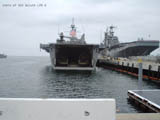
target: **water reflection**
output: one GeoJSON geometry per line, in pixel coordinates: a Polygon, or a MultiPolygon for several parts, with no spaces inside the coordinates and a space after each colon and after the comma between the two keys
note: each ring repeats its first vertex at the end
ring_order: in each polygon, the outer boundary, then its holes
{"type": "Polygon", "coordinates": [[[94,77],[93,77],[95,73],[89,73],[83,72],[79,71],[81,72],[60,71],[56,72],[57,71],[51,71],[51,69],[50,68],[46,68],[47,72],[44,73],[43,80],[43,84],[46,85],[47,90],[46,88],[45,93],[46,91],[45,97],[49,97],[72,98],[91,98],[100,96],[103,92],[102,90],[94,87],[93,89],[93,83],[94,85],[95,81],[94,77]]]}

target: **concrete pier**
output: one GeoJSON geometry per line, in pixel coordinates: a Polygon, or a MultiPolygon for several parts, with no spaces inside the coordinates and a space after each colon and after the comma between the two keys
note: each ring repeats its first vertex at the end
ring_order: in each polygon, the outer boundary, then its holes
{"type": "MultiPolygon", "coordinates": [[[[104,58],[99,58],[97,65],[98,66],[113,70],[123,73],[137,77],[138,77],[139,62],[135,60],[124,58],[113,58],[108,57],[104,58]]],[[[160,63],[146,61],[142,61],[143,66],[141,67],[143,67],[143,71],[142,71],[143,73],[142,78],[144,79],[148,79],[158,83],[160,83],[160,63]]]]}
{"type": "Polygon", "coordinates": [[[55,99],[25,98],[0,98],[0,120],[115,120],[115,100],[113,99],[55,99]]]}
{"type": "Polygon", "coordinates": [[[0,98],[0,120],[160,120],[160,114],[158,113],[120,113],[116,114],[115,111],[115,100],[113,99],[43,99],[23,98],[0,98]]]}
{"type": "Polygon", "coordinates": [[[120,114],[116,114],[116,120],[160,120],[160,113],[137,113],[139,114],[135,113],[126,113],[128,114],[124,113],[118,113],[120,114]]]}
{"type": "Polygon", "coordinates": [[[160,90],[129,90],[128,92],[129,100],[132,100],[130,101],[138,106],[138,107],[147,112],[155,112],[160,113],[160,90]]]}

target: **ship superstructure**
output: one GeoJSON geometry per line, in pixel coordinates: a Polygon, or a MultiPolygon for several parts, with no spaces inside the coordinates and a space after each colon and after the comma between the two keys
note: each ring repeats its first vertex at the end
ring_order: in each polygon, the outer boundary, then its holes
{"type": "Polygon", "coordinates": [[[85,40],[85,34],[82,34],[81,38],[77,38],[76,28],[74,22],[72,22],[71,27],[70,36],[65,36],[63,32],[61,32],[59,36],[60,36],[56,43],[44,44],[40,44],[40,48],[43,49],[49,53],[50,53],[50,55],[52,66],[54,70],[83,70],[92,71],[96,69],[96,65],[98,53],[98,45],[92,44],[87,44],[85,40]],[[68,41],[66,40],[67,38],[68,40],[68,41]]]}

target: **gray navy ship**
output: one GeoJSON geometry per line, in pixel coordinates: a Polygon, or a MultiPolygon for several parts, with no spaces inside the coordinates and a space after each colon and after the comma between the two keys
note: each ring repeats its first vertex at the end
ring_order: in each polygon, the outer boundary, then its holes
{"type": "Polygon", "coordinates": [[[7,58],[7,55],[3,54],[0,54],[0,58],[7,58]]]}
{"type": "Polygon", "coordinates": [[[113,29],[115,28],[114,26],[110,26],[108,31],[108,28],[105,33],[105,37],[103,42],[102,44],[101,42],[100,49],[104,49],[101,53],[104,55],[112,57],[127,57],[125,58],[132,56],[144,56],[148,55],[153,51],[159,47],[159,40],[145,40],[141,39],[136,41],[123,43],[120,43],[118,37],[114,35],[114,33],[113,29]]]}
{"type": "Polygon", "coordinates": [[[40,44],[40,48],[44,50],[50,54],[51,61],[52,65],[52,68],[55,70],[75,70],[92,71],[96,69],[97,58],[98,60],[99,45],[93,44],[87,44],[85,40],[85,34],[82,34],[81,39],[77,38],[76,33],[76,28],[73,20],[71,26],[70,36],[65,36],[62,31],[59,36],[60,36],[56,43],[42,44],[40,44]],[[66,40],[67,39],[69,40],[66,40]]]}

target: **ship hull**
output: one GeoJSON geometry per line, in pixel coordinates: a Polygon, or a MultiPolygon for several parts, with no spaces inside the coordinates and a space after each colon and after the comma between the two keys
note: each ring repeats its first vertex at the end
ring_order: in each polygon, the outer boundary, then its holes
{"type": "Polygon", "coordinates": [[[55,70],[67,70],[89,71],[94,71],[96,69],[96,65],[98,53],[98,45],[88,44],[51,44],[47,45],[41,44],[41,46],[40,47],[50,53],[50,55],[52,67],[55,70]]]}
{"type": "Polygon", "coordinates": [[[123,57],[138,56],[146,56],[148,55],[153,51],[159,47],[159,41],[134,41],[136,42],[127,43],[119,44],[114,46],[109,49],[107,55],[113,57],[123,57]]]}
{"type": "Polygon", "coordinates": [[[0,54],[0,58],[7,58],[7,55],[0,54]]]}

